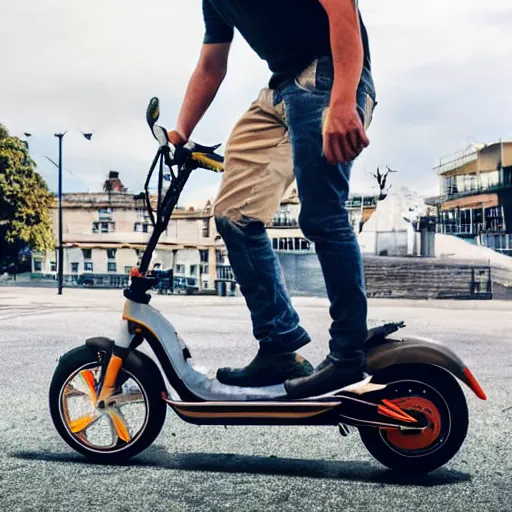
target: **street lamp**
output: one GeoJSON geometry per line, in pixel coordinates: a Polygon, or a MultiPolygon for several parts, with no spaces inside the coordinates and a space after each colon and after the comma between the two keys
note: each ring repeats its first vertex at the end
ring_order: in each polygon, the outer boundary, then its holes
{"type": "MultiPolygon", "coordinates": [[[[58,219],[59,227],[58,240],[59,238],[58,247],[58,294],[62,296],[63,282],[64,250],[63,245],[63,230],[62,207],[62,174],[63,164],[62,149],[63,137],[67,134],[67,129],[66,132],[55,134],[59,141],[59,159],[57,164],[47,156],[46,158],[58,168],[58,219]]],[[[86,133],[79,131],[86,139],[90,141],[94,133],[86,133]]],[[[25,131],[24,135],[28,138],[32,136],[32,134],[25,131]]]]}
{"type": "MultiPolygon", "coordinates": [[[[62,200],[62,173],[63,163],[62,152],[63,138],[67,132],[61,133],[56,133],[55,136],[59,141],[59,150],[58,173],[58,192],[59,204],[58,208],[59,226],[59,235],[58,258],[58,295],[62,295],[63,283],[64,252],[63,243],[63,223],[62,200]]],[[[87,140],[91,140],[93,134],[80,132],[87,140]]]]}

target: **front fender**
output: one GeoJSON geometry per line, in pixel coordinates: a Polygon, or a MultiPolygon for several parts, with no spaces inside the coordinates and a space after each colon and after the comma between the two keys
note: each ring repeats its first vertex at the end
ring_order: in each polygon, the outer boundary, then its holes
{"type": "Polygon", "coordinates": [[[469,369],[464,363],[450,348],[436,341],[424,338],[410,336],[399,339],[387,339],[382,343],[370,349],[367,354],[367,362],[368,372],[372,374],[394,365],[403,364],[428,364],[440,367],[448,371],[464,383],[475,393],[477,397],[483,400],[487,398],[485,393],[469,369]]]}

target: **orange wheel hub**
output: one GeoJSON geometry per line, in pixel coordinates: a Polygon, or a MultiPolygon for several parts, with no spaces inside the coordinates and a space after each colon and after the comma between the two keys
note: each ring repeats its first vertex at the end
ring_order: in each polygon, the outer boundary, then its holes
{"type": "Polygon", "coordinates": [[[392,400],[392,403],[405,410],[415,411],[420,413],[425,416],[428,422],[427,428],[418,434],[406,434],[402,431],[398,430],[389,430],[386,434],[387,440],[397,448],[407,450],[420,450],[425,449],[432,445],[439,437],[441,430],[441,416],[439,411],[435,404],[429,400],[421,397],[406,397],[392,400]]]}

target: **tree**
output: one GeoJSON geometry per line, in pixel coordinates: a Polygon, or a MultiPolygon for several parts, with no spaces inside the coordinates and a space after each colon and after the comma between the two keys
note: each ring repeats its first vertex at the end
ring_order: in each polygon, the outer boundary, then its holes
{"type": "Polygon", "coordinates": [[[54,197],[50,192],[45,181],[35,169],[35,163],[30,157],[27,144],[18,138],[9,136],[7,129],[0,123],[0,267],[16,269],[20,262],[27,264],[29,260],[29,250],[44,251],[55,249],[55,241],[53,233],[50,210],[54,197]]]}
{"type": "MultiPolygon", "coordinates": [[[[380,168],[377,168],[376,174],[370,173],[377,181],[380,190],[379,195],[379,200],[383,200],[387,197],[386,188],[388,175],[391,173],[395,173],[398,171],[392,170],[389,166],[385,166],[387,167],[387,172],[381,175],[380,168]]],[[[388,190],[392,187],[389,185],[388,190]]]]}

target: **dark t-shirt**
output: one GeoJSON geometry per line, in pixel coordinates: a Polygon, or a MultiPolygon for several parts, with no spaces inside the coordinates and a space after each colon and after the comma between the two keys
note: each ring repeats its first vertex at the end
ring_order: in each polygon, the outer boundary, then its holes
{"type": "MultiPolygon", "coordinates": [[[[204,44],[232,42],[235,27],[260,57],[267,62],[273,74],[270,85],[274,87],[284,79],[295,75],[304,69],[315,58],[331,55],[328,17],[319,0],[203,0],[203,10],[205,25],[204,44]]],[[[366,29],[361,18],[361,25],[366,68],[371,69],[368,39],[366,29]]]]}

